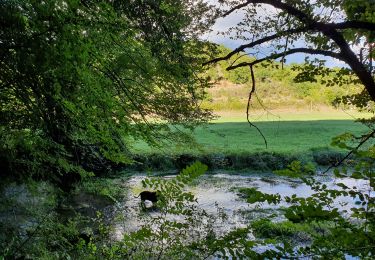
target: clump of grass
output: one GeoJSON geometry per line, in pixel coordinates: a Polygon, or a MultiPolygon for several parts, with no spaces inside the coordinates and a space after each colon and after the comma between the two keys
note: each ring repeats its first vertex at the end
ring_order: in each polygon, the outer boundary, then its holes
{"type": "Polygon", "coordinates": [[[277,242],[287,242],[295,245],[302,244],[311,243],[313,238],[314,237],[328,232],[329,228],[332,224],[328,222],[318,225],[314,223],[299,223],[297,224],[290,221],[277,222],[273,222],[267,219],[261,219],[255,221],[251,223],[251,227],[253,231],[254,237],[262,239],[271,239],[277,242]]]}
{"type": "Polygon", "coordinates": [[[266,202],[266,201],[270,204],[276,204],[280,203],[281,198],[279,194],[269,194],[263,193],[257,190],[257,188],[237,188],[238,192],[241,197],[246,199],[247,202],[251,204],[259,202],[266,202]]]}

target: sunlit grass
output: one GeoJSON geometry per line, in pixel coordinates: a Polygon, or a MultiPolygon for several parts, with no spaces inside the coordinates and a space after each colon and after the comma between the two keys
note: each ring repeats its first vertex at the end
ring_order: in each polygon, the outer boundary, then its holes
{"type": "Polygon", "coordinates": [[[367,129],[363,126],[348,120],[317,120],[315,121],[290,121],[258,122],[255,123],[267,140],[268,145],[267,149],[263,139],[256,129],[245,122],[225,122],[212,124],[206,127],[197,129],[194,134],[199,144],[203,146],[206,151],[211,152],[235,153],[250,152],[268,151],[272,152],[293,153],[305,152],[313,148],[320,148],[329,146],[332,137],[345,132],[351,132],[358,133],[367,129]]]}
{"type": "Polygon", "coordinates": [[[222,117],[205,126],[199,127],[192,133],[198,143],[192,147],[171,144],[162,150],[151,148],[142,143],[137,143],[135,149],[137,153],[160,153],[175,154],[188,153],[199,154],[212,153],[235,154],[246,153],[269,152],[296,154],[309,152],[313,149],[325,149],[329,147],[332,137],[347,132],[351,132],[357,134],[363,133],[368,129],[363,125],[354,121],[354,117],[368,117],[368,114],[361,114],[357,112],[345,112],[337,110],[332,110],[324,112],[294,111],[279,111],[271,113],[264,113],[252,114],[251,119],[264,135],[268,144],[267,149],[262,137],[255,128],[250,126],[246,121],[246,114],[238,112],[230,112],[221,113],[222,117]]]}
{"type": "MultiPolygon", "coordinates": [[[[364,113],[353,110],[338,110],[327,107],[322,107],[318,110],[314,110],[312,111],[305,109],[298,110],[294,109],[283,109],[265,110],[261,110],[249,111],[249,117],[252,122],[263,121],[271,121],[275,122],[280,121],[300,121],[323,120],[349,120],[353,121],[359,118],[368,118],[373,115],[370,113],[364,113]]],[[[246,112],[244,108],[241,112],[240,110],[234,111],[220,111],[216,112],[218,118],[212,122],[246,122],[246,112]]]]}

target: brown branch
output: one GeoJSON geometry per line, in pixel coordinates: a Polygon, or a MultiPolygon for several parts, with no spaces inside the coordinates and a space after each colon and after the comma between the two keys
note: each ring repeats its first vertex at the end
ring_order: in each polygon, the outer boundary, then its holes
{"type": "Polygon", "coordinates": [[[226,70],[228,71],[241,67],[248,66],[252,66],[260,63],[267,60],[272,60],[283,57],[293,54],[298,53],[304,53],[316,55],[320,55],[329,56],[340,60],[344,60],[341,54],[330,51],[320,50],[311,49],[307,48],[294,48],[296,49],[291,49],[285,52],[272,54],[266,57],[259,59],[256,60],[252,62],[243,62],[233,66],[228,67],[226,70]]]}
{"type": "Polygon", "coordinates": [[[362,21],[344,21],[346,22],[336,23],[330,23],[324,25],[333,29],[358,29],[371,31],[375,31],[375,23],[362,21]]]}
{"type": "Polygon", "coordinates": [[[248,2],[245,2],[234,7],[223,14],[222,16],[225,17],[229,15],[235,11],[240,9],[248,5],[249,3],[250,5],[250,1],[246,1],[248,2]]]}
{"type": "Polygon", "coordinates": [[[250,4],[266,4],[274,6],[276,8],[283,10],[292,15],[305,22],[314,22],[313,18],[309,16],[305,13],[290,5],[282,2],[279,0],[247,0],[247,1],[243,3],[236,6],[224,13],[223,17],[227,16],[233,12],[242,8],[250,4]]]}
{"type": "Polygon", "coordinates": [[[268,147],[268,144],[266,139],[264,135],[259,128],[250,121],[249,116],[249,112],[252,95],[255,91],[256,86],[254,73],[252,64],[251,66],[250,64],[249,66],[251,74],[252,84],[252,88],[250,92],[249,93],[247,105],[246,116],[247,114],[247,122],[249,123],[250,127],[254,127],[259,133],[262,137],[264,141],[266,148],[268,147]]]}

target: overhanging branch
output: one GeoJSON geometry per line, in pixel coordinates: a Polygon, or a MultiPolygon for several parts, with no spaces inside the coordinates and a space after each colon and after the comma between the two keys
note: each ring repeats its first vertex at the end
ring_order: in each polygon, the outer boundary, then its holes
{"type": "MultiPolygon", "coordinates": [[[[227,60],[236,54],[241,52],[248,48],[251,48],[276,39],[284,36],[288,36],[292,34],[303,33],[311,31],[317,31],[310,27],[304,27],[300,28],[296,28],[279,32],[275,34],[268,36],[247,44],[241,45],[234,50],[229,53],[225,56],[219,57],[211,60],[202,64],[207,65],[219,62],[220,61],[227,60]]],[[[324,24],[328,28],[333,29],[340,29],[338,30],[347,29],[359,29],[371,31],[375,31],[375,23],[358,21],[344,21],[346,22],[324,24]]],[[[319,25],[322,27],[323,24],[319,25]]]]}
{"type": "Polygon", "coordinates": [[[359,29],[371,31],[375,31],[375,23],[366,21],[351,20],[338,23],[323,23],[316,21],[312,17],[300,10],[291,5],[284,3],[279,0],[249,0],[245,2],[236,6],[224,13],[223,17],[227,16],[233,12],[242,8],[250,4],[267,4],[282,10],[304,22],[307,24],[314,24],[318,25],[317,27],[323,26],[330,29],[359,29]]]}
{"type": "Polygon", "coordinates": [[[250,5],[250,1],[247,1],[234,7],[223,14],[223,17],[225,17],[229,15],[237,10],[238,10],[248,5],[249,3],[250,5]]]}
{"type": "Polygon", "coordinates": [[[315,22],[312,17],[311,17],[305,13],[299,10],[293,6],[286,3],[284,3],[279,0],[247,0],[247,1],[234,7],[223,14],[223,17],[227,16],[235,11],[247,6],[247,5],[252,4],[266,4],[274,6],[275,8],[283,10],[299,19],[299,20],[303,20],[306,23],[312,22],[313,23],[315,22]]]}
{"type": "Polygon", "coordinates": [[[346,22],[336,23],[329,23],[324,25],[333,29],[339,29],[337,30],[344,29],[357,29],[371,31],[375,31],[375,23],[362,21],[344,21],[346,22]]]}
{"type": "MultiPolygon", "coordinates": [[[[361,26],[373,30],[373,25],[370,23],[355,21],[349,21],[337,24],[337,28],[328,23],[317,22],[312,15],[308,14],[287,3],[282,2],[279,0],[248,0],[242,4],[235,6],[224,14],[225,16],[250,4],[268,4],[289,14],[295,17],[306,25],[321,33],[336,43],[340,50],[340,59],[347,63],[358,77],[366,89],[373,100],[375,100],[375,82],[369,70],[360,62],[358,58],[350,47],[348,42],[344,37],[342,33],[337,30],[341,29],[350,28],[357,29],[361,26]]],[[[247,66],[252,63],[245,63],[240,66],[232,66],[228,68],[228,70],[233,69],[236,67],[247,66]]],[[[324,54],[322,50],[318,53],[313,53],[304,51],[305,53],[314,54],[320,54],[333,57],[331,55],[324,54]]]]}
{"type": "Polygon", "coordinates": [[[245,49],[254,47],[259,45],[273,40],[281,37],[287,35],[305,32],[309,31],[311,29],[308,27],[301,27],[303,28],[299,28],[287,30],[268,36],[265,37],[250,43],[242,45],[237,48],[225,56],[213,59],[203,64],[203,65],[207,65],[221,61],[230,59],[232,56],[236,54],[245,50],[245,49]]]}
{"type": "Polygon", "coordinates": [[[322,55],[332,57],[340,60],[344,60],[341,54],[330,51],[320,50],[305,48],[294,48],[296,49],[291,49],[281,53],[276,53],[260,59],[258,59],[252,62],[243,62],[236,65],[231,66],[226,69],[228,71],[233,70],[240,67],[248,66],[252,66],[260,63],[267,60],[272,60],[276,59],[293,54],[298,53],[303,53],[315,55],[322,55]]]}

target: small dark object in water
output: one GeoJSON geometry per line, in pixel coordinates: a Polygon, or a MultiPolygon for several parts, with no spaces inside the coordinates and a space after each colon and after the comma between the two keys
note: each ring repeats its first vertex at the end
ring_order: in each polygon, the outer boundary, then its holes
{"type": "Polygon", "coordinates": [[[153,202],[151,203],[156,203],[158,201],[158,197],[157,192],[147,191],[143,191],[139,194],[138,198],[140,196],[142,202],[144,202],[146,200],[153,202]]]}

